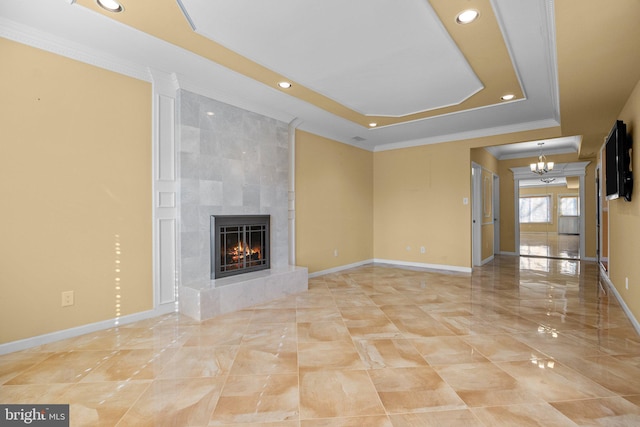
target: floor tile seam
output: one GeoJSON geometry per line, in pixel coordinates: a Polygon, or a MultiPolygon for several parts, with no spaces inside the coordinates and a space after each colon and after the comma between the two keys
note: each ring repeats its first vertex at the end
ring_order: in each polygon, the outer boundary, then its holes
{"type": "Polygon", "coordinates": [[[558,335],[562,337],[566,342],[567,340],[571,343],[582,348],[586,348],[590,350],[593,350],[595,354],[588,356],[590,357],[607,356],[611,356],[611,354],[607,352],[602,350],[602,346],[592,343],[587,340],[569,334],[576,329],[570,329],[572,330],[558,331],[558,335]]]}
{"type": "Polygon", "coordinates": [[[9,373],[8,372],[9,377],[5,378],[4,380],[0,382],[0,387],[4,386],[5,385],[11,385],[7,383],[26,372],[32,369],[42,361],[40,361],[28,366],[23,369],[17,371],[13,371],[9,373]]]}
{"type": "Polygon", "coordinates": [[[546,350],[541,350],[538,346],[534,346],[520,338],[521,337],[517,336],[522,334],[510,334],[511,336],[519,342],[525,345],[549,359],[556,360],[554,361],[559,362],[559,358],[553,356],[550,352],[546,350]]]}
{"type": "Polygon", "coordinates": [[[153,381],[163,381],[186,380],[209,379],[221,379],[225,378],[230,374],[230,370],[219,375],[199,375],[191,376],[185,375],[163,376],[157,376],[151,380],[153,381]]]}
{"type": "Polygon", "coordinates": [[[161,353],[167,349],[175,349],[174,354],[169,357],[160,370],[156,376],[155,374],[154,380],[158,379],[162,379],[164,372],[169,369],[173,362],[176,361],[180,354],[180,350],[185,349],[197,348],[198,350],[202,347],[200,345],[194,346],[186,346],[184,345],[188,339],[183,341],[180,345],[175,347],[167,346],[162,348],[160,352],[161,353]]]}
{"type": "MultiPolygon", "coordinates": [[[[438,323],[441,327],[450,332],[456,336],[468,336],[471,328],[466,328],[469,329],[466,334],[461,334],[457,331],[450,325],[442,322],[435,317],[434,316],[430,316],[434,321],[438,323]]],[[[448,336],[446,335],[434,335],[437,336],[448,336]]],[[[467,316],[461,316],[464,317],[469,317],[467,316]]]]}
{"type": "Polygon", "coordinates": [[[328,420],[326,421],[333,420],[358,420],[362,418],[377,417],[384,417],[391,422],[389,415],[385,414],[358,415],[345,415],[333,417],[329,417],[307,418],[299,418],[299,423],[302,423],[304,421],[311,421],[328,420]]]}
{"type": "MultiPolygon", "coordinates": [[[[414,368],[429,367],[430,369],[434,369],[429,362],[422,353],[418,350],[410,339],[402,338],[403,341],[407,341],[415,351],[418,356],[425,362],[424,366],[420,365],[416,366],[415,365],[403,366],[388,366],[386,365],[379,368],[367,368],[367,370],[375,370],[391,368],[391,369],[396,368],[414,368]]],[[[363,364],[368,365],[368,362],[363,359],[357,346],[354,341],[355,349],[359,356],[359,357],[363,364]]],[[[395,340],[397,339],[391,338],[390,340],[395,340]]],[[[374,340],[366,340],[369,341],[376,341],[374,340]]]]}
{"type": "Polygon", "coordinates": [[[626,353],[622,354],[610,354],[610,356],[619,361],[623,363],[627,363],[637,369],[640,369],[640,354],[636,353],[626,353]],[[625,360],[621,360],[621,358],[624,359],[638,359],[639,362],[636,365],[636,363],[625,360]]]}
{"type": "MultiPolygon", "coordinates": [[[[474,407],[471,408],[472,413],[478,418],[480,417],[475,413],[484,410],[494,408],[524,407],[534,405],[538,406],[545,405],[550,407],[558,415],[563,418],[568,422],[564,427],[578,427],[580,426],[570,418],[547,402],[540,403],[521,403],[502,405],[494,405],[474,407]]],[[[484,423],[481,420],[481,424],[487,427],[494,427],[493,425],[484,423]]]]}
{"type": "MultiPolygon", "coordinates": [[[[471,408],[458,392],[454,386],[447,381],[445,377],[442,376],[435,366],[430,366],[430,367],[433,371],[440,379],[457,397],[460,401],[464,405],[465,409],[470,410],[471,408]]],[[[447,366],[456,366],[454,365],[444,365],[447,366]]]]}
{"type": "MultiPolygon", "coordinates": [[[[90,367],[82,371],[83,372],[74,378],[79,378],[75,381],[67,381],[59,383],[54,382],[40,383],[27,383],[30,384],[74,384],[79,383],[88,375],[104,364],[113,357],[119,353],[119,350],[116,350],[108,353],[111,357],[101,359],[97,363],[90,367]]],[[[73,353],[71,351],[65,352],[55,353],[29,369],[24,371],[19,375],[11,379],[18,378],[21,374],[26,374],[30,371],[36,369],[40,364],[44,364],[48,360],[57,355],[67,353],[73,353]]],[[[95,353],[99,351],[86,351],[89,353],[95,353]]],[[[52,369],[48,368],[46,372],[48,372],[52,369]]]]}
{"type": "Polygon", "coordinates": [[[599,355],[587,356],[581,357],[581,359],[587,359],[585,360],[596,359],[611,359],[615,362],[622,364],[625,368],[626,372],[630,371],[634,371],[639,374],[638,377],[640,379],[640,368],[631,363],[628,363],[624,361],[617,359],[615,355],[605,354],[604,353],[599,355]]]}
{"type": "MultiPolygon", "coordinates": [[[[213,419],[213,415],[219,404],[224,391],[228,383],[230,377],[235,377],[239,375],[231,375],[231,367],[221,382],[219,392],[210,414],[209,413],[208,420],[210,426],[213,419]]],[[[249,375],[238,376],[241,377],[255,377],[257,374],[247,374],[249,375]]]]}
{"type": "MultiPolygon", "coordinates": [[[[592,378],[586,375],[580,371],[570,366],[555,359],[553,359],[555,363],[570,371],[572,373],[578,376],[581,380],[590,385],[591,385],[601,388],[612,394],[609,396],[596,396],[590,397],[593,398],[612,397],[619,396],[619,393],[616,392],[601,384],[592,378]]],[[[505,365],[509,363],[515,363],[520,361],[509,362],[509,361],[501,362],[496,364],[498,365],[502,364],[505,365]]],[[[564,379],[568,380],[568,377],[565,375],[556,374],[564,379]]],[[[586,398],[572,399],[566,399],[569,400],[586,400],[591,398],[586,398]]]]}
{"type": "Polygon", "coordinates": [[[386,415],[389,419],[394,416],[415,415],[429,414],[450,412],[455,411],[463,411],[465,410],[470,411],[471,408],[468,407],[465,402],[460,399],[463,406],[457,407],[454,406],[450,407],[433,407],[420,408],[413,411],[394,412],[390,412],[384,407],[386,415]]]}
{"type": "MultiPolygon", "coordinates": [[[[609,397],[621,396],[625,394],[614,390],[610,387],[603,383],[606,381],[602,381],[592,376],[590,371],[588,370],[583,371],[575,368],[565,363],[564,365],[573,370],[591,382],[613,394],[614,395],[609,397]]],[[[617,377],[623,379],[625,378],[617,377]]],[[[640,391],[640,387],[638,390],[640,391]]]]}
{"type": "Polygon", "coordinates": [[[632,356],[638,356],[637,350],[629,350],[627,351],[617,350],[608,345],[596,344],[591,343],[587,342],[589,344],[595,347],[602,356],[606,355],[607,356],[617,357],[632,356]]]}
{"type": "Polygon", "coordinates": [[[147,385],[140,393],[137,397],[129,406],[127,409],[116,422],[115,426],[117,427],[120,423],[135,406],[146,393],[152,386],[154,381],[150,381],[147,385]]]}
{"type": "MultiPolygon", "coordinates": [[[[462,341],[471,347],[487,360],[491,363],[495,364],[503,361],[500,361],[493,360],[490,356],[468,341],[471,337],[484,336],[489,337],[493,337],[503,335],[509,335],[507,334],[501,334],[499,335],[477,335],[462,336],[460,337],[462,341]]],[[[523,359],[523,361],[530,360],[528,359],[523,359]]],[[[531,348],[531,347],[527,345],[527,347],[531,348]]],[[[518,360],[516,361],[520,361],[522,360],[518,360]]]]}
{"type": "Polygon", "coordinates": [[[625,399],[624,395],[617,394],[609,396],[600,396],[570,399],[556,400],[546,401],[551,405],[568,403],[585,402],[595,401],[602,400],[613,400],[622,399],[631,404],[636,406],[638,410],[638,414],[640,414],[640,406],[634,404],[625,399]]]}
{"type": "Polygon", "coordinates": [[[371,385],[371,386],[375,392],[380,406],[383,410],[385,415],[388,417],[390,416],[389,410],[385,406],[380,394],[381,393],[376,386],[374,381],[371,375],[370,371],[374,371],[372,370],[366,369],[365,371],[371,385]]]}
{"type": "MultiPolygon", "coordinates": [[[[515,384],[519,387],[524,387],[518,380],[518,379],[514,377],[503,369],[496,363],[489,360],[489,362],[475,362],[460,364],[444,365],[448,367],[454,368],[466,365],[474,365],[490,363],[497,369],[505,375],[514,381],[515,384]]],[[[438,371],[435,367],[433,368],[440,377],[457,393],[456,389],[446,381],[446,380],[438,371]]],[[[437,366],[441,370],[445,367],[441,366],[437,366]]],[[[486,389],[483,391],[492,390],[494,389],[486,389]]],[[[468,390],[461,390],[464,391],[470,391],[468,390]]]]}
{"type": "Polygon", "coordinates": [[[403,339],[409,342],[409,343],[412,347],[420,356],[423,359],[427,365],[429,367],[435,371],[434,366],[432,363],[430,363],[426,356],[425,356],[416,345],[416,341],[420,340],[420,338],[405,338],[407,337],[403,338],[403,339]]]}
{"type": "MultiPolygon", "coordinates": [[[[296,375],[297,397],[297,425],[300,426],[302,421],[302,389],[300,367],[300,343],[296,327],[296,375]]],[[[296,310],[296,318],[297,316],[297,308],[296,310]]]]}

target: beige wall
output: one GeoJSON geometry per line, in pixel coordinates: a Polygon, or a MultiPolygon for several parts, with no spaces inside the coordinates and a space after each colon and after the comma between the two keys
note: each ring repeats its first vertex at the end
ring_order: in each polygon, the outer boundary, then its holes
{"type": "Polygon", "coordinates": [[[495,174],[499,173],[498,172],[498,161],[490,152],[483,148],[471,148],[471,161],[476,163],[481,166],[485,169],[495,174]]]}
{"type": "Polygon", "coordinates": [[[374,257],[379,259],[471,268],[471,218],[470,204],[464,205],[463,198],[470,198],[470,150],[467,144],[445,143],[374,153],[374,257]],[[420,252],[421,246],[425,246],[425,253],[420,252]]]}
{"type": "MultiPolygon", "coordinates": [[[[515,252],[515,215],[513,174],[509,168],[524,167],[537,160],[537,158],[531,158],[503,160],[499,161],[500,191],[500,247],[502,252],[515,252]]],[[[562,163],[585,161],[590,161],[586,169],[585,184],[585,211],[583,216],[585,223],[585,253],[586,257],[595,259],[596,255],[596,198],[595,179],[596,159],[579,159],[577,154],[563,154],[559,155],[547,155],[547,160],[562,163]]]]}
{"type": "Polygon", "coordinates": [[[2,201],[0,228],[0,344],[152,309],[151,134],[151,89],[150,84],[0,38],[1,65],[0,70],[0,136],[2,147],[0,158],[0,193],[2,201]],[[75,292],[75,305],[61,308],[61,291],[75,292]]]}
{"type": "Polygon", "coordinates": [[[373,259],[373,153],[302,131],[296,131],[296,264],[308,267],[311,273],[373,259]]]}
{"type": "MultiPolygon", "coordinates": [[[[640,151],[637,147],[640,142],[640,83],[639,81],[618,118],[627,124],[627,132],[631,135],[634,146],[632,157],[632,165],[635,170],[634,175],[635,180],[631,202],[627,202],[622,199],[613,200],[609,202],[609,272],[611,280],[636,319],[640,319],[640,265],[638,261],[640,253],[640,176],[638,172],[640,163],[640,151]],[[625,281],[628,277],[629,289],[625,289],[625,281]]],[[[604,129],[603,134],[607,133],[609,129],[604,129]]]]}

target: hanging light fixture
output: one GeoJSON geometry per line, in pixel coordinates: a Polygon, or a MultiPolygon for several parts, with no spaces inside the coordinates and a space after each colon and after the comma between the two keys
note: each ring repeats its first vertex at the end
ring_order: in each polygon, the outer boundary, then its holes
{"type": "Polygon", "coordinates": [[[546,158],[542,152],[542,148],[543,142],[539,142],[537,146],[540,146],[540,154],[538,158],[538,162],[530,164],[530,168],[532,172],[539,175],[543,175],[547,173],[552,170],[553,170],[554,166],[554,162],[547,162],[546,158]]]}

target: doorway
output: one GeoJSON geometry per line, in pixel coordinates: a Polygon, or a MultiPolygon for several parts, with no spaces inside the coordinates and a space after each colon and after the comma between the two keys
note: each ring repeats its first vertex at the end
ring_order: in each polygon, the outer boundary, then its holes
{"type": "Polygon", "coordinates": [[[570,259],[580,259],[580,223],[582,219],[580,209],[580,197],[577,179],[573,180],[574,177],[547,178],[544,182],[539,179],[527,180],[519,180],[519,200],[520,242],[519,251],[521,256],[533,256],[549,258],[570,259]]]}
{"type": "Polygon", "coordinates": [[[514,175],[515,224],[516,248],[517,253],[522,256],[582,260],[585,256],[585,198],[585,178],[587,162],[573,162],[575,163],[557,164],[554,170],[543,176],[544,180],[532,174],[529,167],[512,168],[514,175]]]}

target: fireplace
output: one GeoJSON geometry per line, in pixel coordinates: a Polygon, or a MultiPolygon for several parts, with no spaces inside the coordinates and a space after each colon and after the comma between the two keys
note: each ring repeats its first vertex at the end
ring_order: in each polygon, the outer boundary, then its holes
{"type": "Polygon", "coordinates": [[[226,216],[211,216],[211,278],[216,279],[270,268],[270,252],[269,235],[270,215],[263,215],[226,216]]]}

